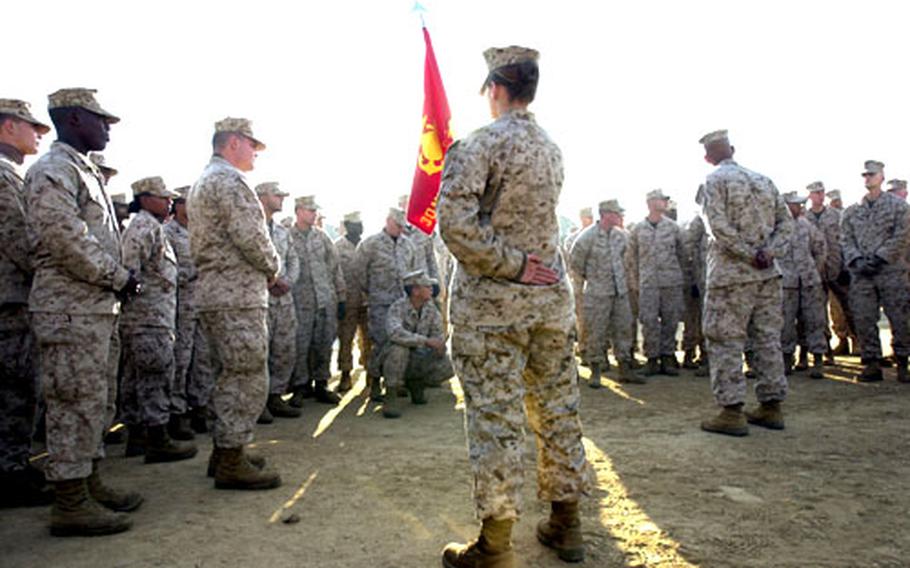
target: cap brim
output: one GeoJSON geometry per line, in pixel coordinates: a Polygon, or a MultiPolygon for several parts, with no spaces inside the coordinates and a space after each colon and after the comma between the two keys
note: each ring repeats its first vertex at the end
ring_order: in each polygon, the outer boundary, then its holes
{"type": "Polygon", "coordinates": [[[252,137],[248,137],[250,140],[254,142],[255,148],[258,151],[264,151],[266,148],[266,144],[261,141],[257,139],[252,137]]]}
{"type": "Polygon", "coordinates": [[[102,117],[110,124],[115,124],[120,122],[120,118],[107,111],[100,107],[96,109],[86,109],[102,117]]]}
{"type": "Polygon", "coordinates": [[[39,122],[35,120],[27,120],[35,129],[42,136],[47,134],[51,131],[51,127],[43,123],[39,122]]]}
{"type": "Polygon", "coordinates": [[[103,171],[101,172],[105,172],[110,176],[114,176],[118,174],[120,172],[116,169],[111,167],[105,166],[98,166],[99,170],[103,171]]]}

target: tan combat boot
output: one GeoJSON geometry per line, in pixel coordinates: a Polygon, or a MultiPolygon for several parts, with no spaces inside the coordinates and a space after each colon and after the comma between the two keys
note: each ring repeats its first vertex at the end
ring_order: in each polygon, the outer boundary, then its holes
{"type": "Polygon", "coordinates": [[[895,356],[897,366],[896,371],[897,373],[896,378],[898,382],[903,383],[910,383],[910,375],[908,375],[908,356],[895,356]]]}
{"type": "Polygon", "coordinates": [[[178,461],[190,459],[196,455],[198,451],[197,448],[193,442],[179,442],[172,439],[167,432],[166,425],[148,426],[148,437],[144,463],[148,464],[178,461]]]}
{"type": "MultiPolygon", "coordinates": [[[[264,469],[266,465],[266,460],[264,456],[244,451],[243,456],[253,466],[260,470],[264,469]]],[[[209,457],[207,468],[207,477],[214,478],[216,466],[216,460],[221,455],[217,452],[215,452],[213,447],[213,450],[209,457]]]]}
{"type": "Polygon", "coordinates": [[[746,436],[749,432],[747,422],[742,410],[743,404],[738,404],[725,406],[718,415],[711,419],[701,422],[701,429],[708,432],[716,433],[733,436],[746,436]]]}
{"type": "Polygon", "coordinates": [[[541,520],[537,526],[536,536],[540,543],[556,551],[559,558],[566,562],[580,562],[584,560],[585,554],[584,544],[581,529],[581,524],[577,501],[555,502],[551,504],[551,514],[549,518],[541,520]]]}
{"type": "Polygon", "coordinates": [[[813,354],[813,365],[809,373],[809,377],[812,379],[820,379],[824,378],[823,371],[823,367],[824,363],[822,354],[813,354]]]}
{"type": "Polygon", "coordinates": [[[442,558],[444,568],[513,568],[517,566],[515,557],[511,544],[511,529],[514,521],[510,519],[506,520],[495,520],[489,519],[484,519],[480,535],[478,539],[467,544],[450,543],[444,548],[442,558]]]}
{"type": "Polygon", "coordinates": [[[133,523],[125,513],[110,511],[97,502],[89,495],[85,478],[75,479],[55,482],[55,502],[51,510],[50,533],[54,536],[96,536],[120,533],[129,530],[133,523]]]}
{"type": "Polygon", "coordinates": [[[590,377],[589,387],[593,389],[598,389],[602,387],[601,380],[601,368],[599,364],[592,364],[590,367],[591,372],[590,377]]]}
{"type": "Polygon", "coordinates": [[[338,392],[345,392],[349,391],[352,387],[352,380],[351,376],[350,371],[342,371],[341,375],[337,389],[338,392]]]}
{"type": "Polygon", "coordinates": [[[745,416],[748,423],[774,430],[783,430],[785,426],[780,401],[768,401],[761,403],[755,410],[746,412],[745,416]]]}
{"type": "Polygon", "coordinates": [[[858,382],[878,382],[883,380],[883,374],[878,359],[867,359],[862,361],[864,365],[863,369],[857,379],[858,382]]]}
{"type": "Polygon", "coordinates": [[[301,416],[302,412],[301,408],[293,407],[284,400],[280,394],[269,394],[266,406],[267,411],[274,417],[287,418],[297,418],[301,416]]]}
{"type": "Polygon", "coordinates": [[[618,365],[619,373],[618,382],[625,384],[646,384],[647,382],[646,378],[637,373],[630,362],[626,361],[619,361],[618,365]]]}
{"type": "Polygon", "coordinates": [[[276,472],[267,468],[261,470],[255,466],[245,457],[243,448],[216,448],[214,450],[215,455],[213,459],[215,463],[214,484],[217,489],[256,490],[272,489],[280,486],[282,482],[280,475],[276,472]]]}
{"type": "Polygon", "coordinates": [[[384,418],[393,419],[401,417],[401,405],[397,395],[397,389],[390,387],[387,384],[385,398],[383,403],[382,414],[384,418]]]}
{"type": "Polygon", "coordinates": [[[137,510],[144,500],[140,493],[132,492],[120,492],[104,484],[99,473],[99,464],[100,460],[93,460],[93,465],[92,472],[86,481],[87,488],[89,493],[94,500],[111,510],[119,512],[131,512],[137,510]]]}

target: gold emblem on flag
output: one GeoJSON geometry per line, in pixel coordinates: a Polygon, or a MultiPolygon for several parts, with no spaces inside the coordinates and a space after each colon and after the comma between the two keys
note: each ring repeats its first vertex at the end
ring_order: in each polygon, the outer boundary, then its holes
{"type": "Polygon", "coordinates": [[[428,122],[428,117],[424,114],[423,121],[423,125],[421,138],[420,155],[418,159],[418,167],[427,174],[431,176],[442,171],[444,162],[444,155],[437,130],[435,125],[428,122]]]}

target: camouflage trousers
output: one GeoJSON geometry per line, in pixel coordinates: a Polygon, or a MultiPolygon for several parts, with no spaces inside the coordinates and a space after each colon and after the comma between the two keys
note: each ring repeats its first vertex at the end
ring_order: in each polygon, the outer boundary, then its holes
{"type": "Polygon", "coordinates": [[[215,446],[221,448],[237,448],[252,441],[254,426],[265,405],[268,388],[268,336],[266,308],[243,309],[203,312],[199,314],[200,323],[209,343],[215,375],[215,382],[211,401],[215,416],[213,437],[215,446]]]}
{"type": "Polygon", "coordinates": [[[702,315],[704,307],[704,294],[702,291],[697,298],[692,297],[688,290],[684,290],[684,297],[685,312],[684,317],[684,330],[682,343],[682,347],[684,351],[694,350],[698,348],[702,354],[706,353],[704,337],[702,329],[702,315]]]}
{"type": "Polygon", "coordinates": [[[844,285],[835,281],[825,282],[825,291],[829,304],[831,325],[834,335],[840,338],[856,337],[853,312],[850,308],[849,299],[849,285],[844,285]]]}
{"type": "Polygon", "coordinates": [[[794,354],[797,344],[797,321],[801,321],[807,344],[808,351],[814,354],[824,354],[827,349],[827,341],[825,337],[825,315],[823,289],[819,286],[805,286],[798,288],[784,288],[782,292],[783,300],[782,304],[783,324],[781,335],[781,349],[783,353],[794,354]]]}
{"type": "Polygon", "coordinates": [[[386,346],[386,352],[383,359],[382,373],[385,378],[386,388],[394,388],[418,381],[424,385],[436,385],[454,376],[454,368],[447,353],[441,354],[430,348],[424,347],[416,348],[399,345],[389,342],[386,346]]]}
{"type": "Polygon", "coordinates": [[[24,469],[28,463],[37,410],[39,389],[36,365],[37,359],[35,339],[30,327],[27,304],[0,306],[0,472],[10,472],[24,469]]]}
{"type": "Polygon", "coordinates": [[[334,303],[330,308],[301,307],[297,306],[296,360],[291,380],[292,389],[300,388],[313,382],[327,382],[331,375],[330,370],[332,346],[337,334],[337,326],[336,307],[334,303]]]}
{"type": "Polygon", "coordinates": [[[669,287],[650,287],[641,289],[639,297],[639,318],[641,322],[643,331],[643,351],[648,358],[652,358],[675,355],[676,347],[676,332],[683,313],[683,300],[681,287],[677,286],[669,287]]]}
{"type": "Polygon", "coordinates": [[[585,337],[583,343],[583,360],[590,365],[603,365],[608,359],[609,346],[611,342],[614,348],[614,354],[619,361],[627,361],[632,346],[631,327],[633,322],[627,294],[608,296],[593,296],[587,293],[584,297],[583,313],[584,312],[583,326],[585,330],[585,337]]]}
{"type": "Polygon", "coordinates": [[[123,372],[120,401],[121,419],[127,424],[134,425],[159,426],[167,423],[170,417],[171,405],[170,389],[174,381],[175,366],[174,355],[175,336],[173,331],[162,328],[131,328],[122,330],[123,372]]]}
{"type": "Polygon", "coordinates": [[[287,303],[270,305],[268,313],[269,348],[268,359],[269,381],[269,393],[281,395],[287,393],[296,362],[297,336],[297,322],[296,309],[293,302],[287,303]]]}
{"type": "Polygon", "coordinates": [[[520,516],[522,505],[524,431],[526,420],[536,437],[538,496],[543,501],[575,500],[588,492],[591,472],[582,443],[582,427],[579,415],[580,397],[572,345],[574,321],[554,321],[521,328],[476,328],[455,325],[452,342],[454,365],[464,391],[465,407],[465,427],[474,481],[474,499],[477,518],[515,519],[520,516]]]}
{"type": "Polygon", "coordinates": [[[371,344],[371,351],[367,366],[367,372],[368,376],[377,378],[382,376],[382,359],[384,355],[383,348],[388,340],[387,323],[387,316],[390,306],[379,304],[370,304],[368,308],[368,333],[371,344]]]}
{"type": "Polygon", "coordinates": [[[55,313],[34,312],[32,316],[33,327],[38,344],[41,377],[46,403],[46,434],[48,457],[45,473],[48,480],[58,481],[88,477],[92,470],[92,460],[104,457],[102,434],[114,418],[117,389],[116,379],[120,353],[120,340],[116,315],[74,315],[55,313]]]}
{"type": "Polygon", "coordinates": [[[892,348],[896,356],[910,356],[910,336],[906,307],[908,289],[906,273],[893,271],[869,277],[853,274],[849,292],[849,305],[853,313],[855,328],[860,343],[862,360],[881,359],[882,353],[878,324],[881,307],[889,321],[892,334],[892,348]]]}
{"type": "Polygon", "coordinates": [[[177,333],[174,350],[175,356],[175,376],[170,392],[172,413],[183,414],[190,408],[204,408],[208,406],[214,384],[214,373],[211,363],[211,356],[206,338],[203,332],[197,314],[190,312],[183,318],[178,310],[177,325],[177,333]]]}
{"type": "Polygon", "coordinates": [[[347,306],[345,316],[339,323],[338,329],[339,349],[337,357],[337,366],[340,371],[351,371],[353,367],[353,357],[352,350],[355,334],[357,335],[361,364],[369,360],[371,345],[367,332],[368,320],[367,306],[347,306]]]}
{"type": "Polygon", "coordinates": [[[640,290],[630,288],[628,295],[632,319],[630,328],[633,352],[638,350],[638,341],[639,303],[640,290]]]}
{"type": "Polygon", "coordinates": [[[748,333],[754,364],[751,368],[757,375],[755,390],[758,402],[781,401],[786,398],[788,384],[784,372],[780,341],[783,320],[781,283],[779,277],[766,280],[708,289],[705,298],[703,328],[709,356],[712,391],[718,405],[725,406],[744,403],[746,394],[746,383],[742,358],[748,333]]]}

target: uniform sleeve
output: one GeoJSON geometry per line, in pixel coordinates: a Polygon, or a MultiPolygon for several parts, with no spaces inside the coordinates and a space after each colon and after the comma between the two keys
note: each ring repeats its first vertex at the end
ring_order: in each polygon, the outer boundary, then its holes
{"type": "Polygon", "coordinates": [[[27,235],[25,213],[22,201],[18,197],[21,193],[17,183],[7,179],[7,175],[0,173],[0,232],[0,245],[0,255],[8,259],[21,271],[29,274],[33,272],[31,260],[31,252],[27,235]]]}
{"type": "Polygon", "coordinates": [[[699,248],[703,226],[700,222],[700,217],[695,217],[689,224],[685,232],[684,241],[684,247],[687,264],[684,271],[686,283],[693,284],[698,282],[695,270],[698,264],[698,260],[699,248]]]}
{"type": "Polygon", "coordinates": [[[468,143],[451,146],[448,152],[442,177],[438,213],[440,232],[449,250],[470,275],[517,280],[524,269],[526,258],[525,253],[508,245],[497,236],[488,220],[481,220],[480,201],[486,189],[489,170],[488,158],[482,148],[475,148],[468,143]]]}
{"type": "Polygon", "coordinates": [[[431,338],[435,338],[443,340],[445,339],[445,331],[443,328],[442,319],[440,311],[434,302],[431,301],[426,304],[425,309],[430,308],[428,317],[430,318],[429,335],[431,338]]]}
{"type": "Polygon", "coordinates": [[[387,331],[390,339],[393,343],[409,347],[420,347],[424,345],[427,338],[421,335],[406,330],[404,326],[404,318],[406,306],[403,302],[396,302],[389,310],[387,316],[387,331]]]}
{"type": "Polygon", "coordinates": [[[229,194],[232,198],[230,202],[230,209],[227,213],[227,234],[231,241],[239,250],[246,261],[257,270],[263,273],[269,278],[273,278],[278,274],[280,266],[280,259],[269,236],[262,207],[255,195],[242,181],[232,187],[229,194]]]}
{"type": "Polygon", "coordinates": [[[910,208],[903,201],[896,203],[896,209],[894,217],[894,228],[889,238],[883,240],[883,244],[875,251],[875,254],[892,265],[899,264],[903,261],[906,246],[910,237],[910,218],[908,218],[908,211],[910,208]]]}
{"type": "Polygon", "coordinates": [[[588,237],[588,233],[584,233],[574,240],[569,251],[570,269],[579,277],[583,279],[587,279],[586,269],[593,242],[593,239],[588,237]]]}
{"type": "Polygon", "coordinates": [[[629,236],[628,242],[624,256],[624,262],[628,278],[628,285],[634,289],[639,289],[639,274],[638,247],[639,239],[637,230],[633,229],[629,236]]]}
{"type": "Polygon", "coordinates": [[[775,187],[771,184],[775,194],[775,223],[774,228],[768,240],[767,249],[776,257],[785,254],[789,242],[790,236],[794,230],[794,221],[784,200],[775,187]]]}
{"type": "Polygon", "coordinates": [[[330,276],[333,280],[337,301],[344,301],[347,293],[347,286],[345,281],[343,269],[335,247],[327,235],[323,233],[321,235],[324,241],[324,247],[326,251],[326,264],[330,276]]]}
{"type": "Polygon", "coordinates": [[[154,253],[155,248],[154,235],[152,231],[146,230],[147,226],[135,224],[124,233],[122,245],[122,251],[123,265],[127,268],[133,270],[137,275],[141,273],[143,265],[148,265],[154,253]]]}
{"type": "Polygon", "coordinates": [[[288,283],[292,286],[298,281],[300,274],[300,260],[296,248],[291,240],[290,232],[284,232],[285,236],[288,240],[286,259],[286,268],[285,272],[288,283]]]}
{"type": "Polygon", "coordinates": [[[827,263],[827,245],[825,237],[820,231],[809,223],[810,235],[810,250],[816,265],[816,267],[820,275],[824,276],[827,263]]]}
{"type": "Polygon", "coordinates": [[[832,280],[837,278],[843,266],[843,262],[842,253],[839,240],[839,223],[835,222],[828,222],[825,227],[826,249],[826,256],[825,261],[826,271],[825,278],[832,280]]]}
{"type": "Polygon", "coordinates": [[[365,296],[369,292],[369,240],[364,240],[359,243],[355,250],[354,261],[354,265],[356,277],[356,282],[365,296]]]}
{"type": "Polygon", "coordinates": [[[690,282],[689,278],[691,275],[691,265],[688,253],[688,249],[683,229],[678,224],[674,223],[675,229],[675,242],[676,254],[683,277],[690,282]]]}
{"type": "Polygon", "coordinates": [[[43,244],[43,248],[50,254],[56,266],[70,277],[99,287],[120,290],[128,281],[129,273],[116,259],[106,252],[101,244],[91,233],[81,217],[77,197],[78,189],[50,172],[39,172],[29,179],[27,193],[27,216],[29,224],[43,244]]]}
{"type": "Polygon", "coordinates": [[[845,266],[849,267],[856,259],[861,257],[862,253],[859,248],[855,238],[852,220],[852,212],[849,208],[842,217],[841,226],[841,235],[840,237],[842,254],[845,266]]]}

